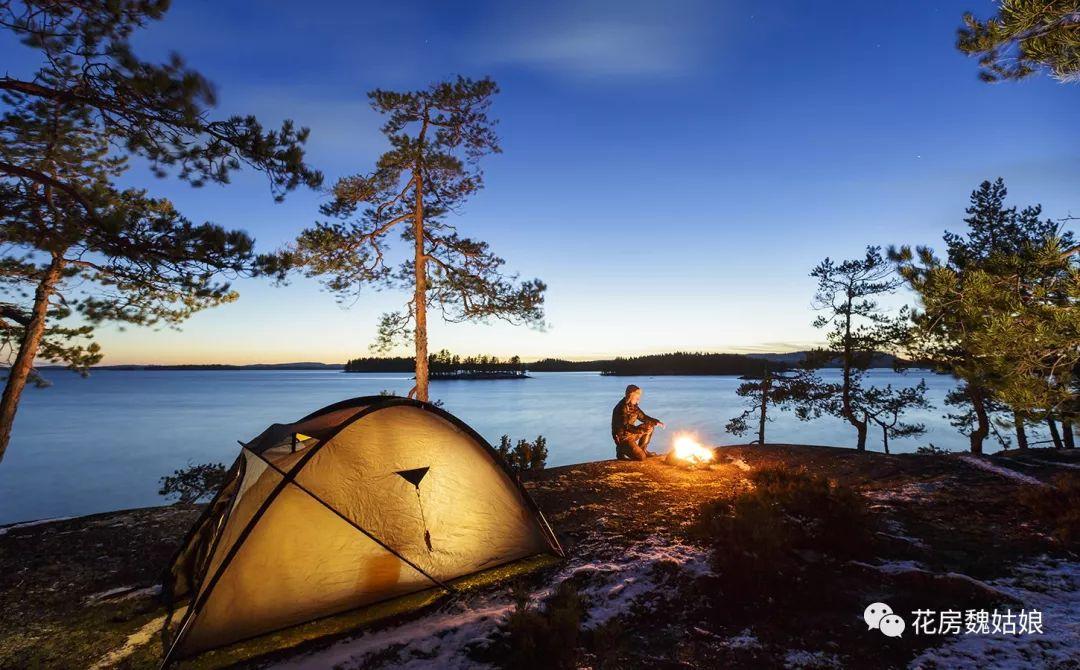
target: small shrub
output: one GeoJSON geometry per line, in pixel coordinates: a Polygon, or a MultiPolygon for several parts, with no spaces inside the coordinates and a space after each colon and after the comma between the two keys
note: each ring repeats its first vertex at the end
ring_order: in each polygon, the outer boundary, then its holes
{"type": "Polygon", "coordinates": [[[1021,501],[1034,518],[1049,525],[1053,536],[1060,541],[1068,545],[1080,545],[1080,474],[1066,472],[1055,477],[1050,486],[1040,487],[1026,487],[1021,496],[1021,501]]]}
{"type": "Polygon", "coordinates": [[[709,536],[719,536],[757,553],[773,554],[795,549],[818,551],[844,558],[863,553],[870,536],[869,516],[862,498],[857,492],[847,487],[833,485],[827,478],[781,467],[759,469],[750,476],[755,488],[738,495],[730,501],[722,501],[708,505],[702,516],[703,529],[709,536]]]}
{"type": "Polygon", "coordinates": [[[527,670],[532,669],[575,669],[581,652],[581,625],[585,610],[581,599],[574,585],[565,580],[557,588],[549,600],[540,608],[530,607],[528,590],[515,591],[516,609],[509,617],[506,626],[508,651],[502,667],[527,670]]]}
{"type": "Polygon", "coordinates": [[[502,435],[497,451],[507,463],[513,472],[519,473],[527,470],[542,469],[546,466],[546,461],[548,454],[545,438],[540,434],[533,443],[521,438],[515,446],[511,447],[511,438],[507,435],[502,435]]]}
{"type": "Polygon", "coordinates": [[[177,497],[176,504],[189,505],[211,496],[224,485],[226,478],[226,466],[221,463],[203,463],[205,464],[192,465],[176,470],[172,475],[160,477],[161,488],[158,493],[166,498],[177,497]]]}
{"type": "Polygon", "coordinates": [[[916,454],[927,455],[945,455],[949,453],[947,450],[942,449],[931,443],[927,446],[921,446],[916,449],[916,454]]]}
{"type": "Polygon", "coordinates": [[[871,519],[861,496],[851,488],[834,485],[823,477],[780,467],[759,469],[750,476],[755,488],[737,495],[732,499],[710,503],[703,507],[696,530],[714,545],[714,566],[722,599],[732,607],[769,606],[765,603],[788,603],[797,593],[805,603],[813,599],[812,593],[825,587],[806,567],[812,563],[815,567],[863,556],[869,552],[873,535],[871,519]]]}
{"type": "Polygon", "coordinates": [[[592,667],[601,670],[615,669],[628,667],[625,658],[633,650],[635,640],[616,617],[588,631],[586,645],[591,655],[590,659],[592,667]]]}

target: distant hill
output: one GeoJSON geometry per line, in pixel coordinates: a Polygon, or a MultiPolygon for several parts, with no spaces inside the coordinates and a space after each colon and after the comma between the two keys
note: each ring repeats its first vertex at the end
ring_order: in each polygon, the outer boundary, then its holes
{"type": "MultiPolygon", "coordinates": [[[[92,370],[137,371],[182,370],[223,370],[227,371],[238,370],[339,370],[344,368],[344,364],[331,364],[315,362],[292,362],[290,363],[258,364],[235,365],[229,364],[187,364],[165,365],[114,365],[94,366],[92,370]]],[[[44,369],[53,368],[63,368],[63,366],[43,366],[44,369]]]]}
{"type": "MultiPolygon", "coordinates": [[[[737,375],[760,374],[764,367],[760,359],[756,359],[742,354],[686,352],[677,352],[668,354],[650,355],[626,358],[617,358],[606,363],[601,374],[619,376],[642,375],[737,375]]],[[[785,369],[791,366],[783,362],[767,360],[766,365],[773,370],[785,369]]]]}
{"type": "MultiPolygon", "coordinates": [[[[802,363],[809,351],[796,351],[798,352],[776,353],[757,353],[747,354],[749,358],[762,359],[794,367],[802,363]]],[[[874,355],[871,366],[872,368],[892,368],[897,358],[896,356],[883,352],[879,352],[874,355]]],[[[824,367],[831,368],[838,368],[842,366],[838,358],[824,367]]]]}
{"type": "Polygon", "coordinates": [[[344,371],[361,373],[370,372],[413,372],[415,368],[414,357],[364,357],[349,360],[343,367],[344,371]]]}
{"type": "Polygon", "coordinates": [[[564,359],[552,358],[547,358],[525,364],[526,368],[532,372],[556,372],[579,371],[593,371],[598,372],[603,370],[613,362],[613,359],[592,360],[580,361],[572,361],[564,359]]]}

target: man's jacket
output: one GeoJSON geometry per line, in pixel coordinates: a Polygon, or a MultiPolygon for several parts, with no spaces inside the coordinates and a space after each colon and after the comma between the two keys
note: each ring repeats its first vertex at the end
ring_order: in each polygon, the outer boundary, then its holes
{"type": "Polygon", "coordinates": [[[647,415],[637,405],[630,402],[627,398],[623,398],[613,409],[611,427],[613,436],[641,433],[653,425],[658,424],[660,421],[647,415]]]}

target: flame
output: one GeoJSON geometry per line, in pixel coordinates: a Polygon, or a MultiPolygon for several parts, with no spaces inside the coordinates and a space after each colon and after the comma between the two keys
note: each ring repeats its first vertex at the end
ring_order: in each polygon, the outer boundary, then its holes
{"type": "Polygon", "coordinates": [[[715,456],[713,451],[701,445],[693,436],[686,434],[680,434],[675,436],[673,447],[673,453],[675,458],[679,460],[694,464],[708,463],[714,460],[715,456]]]}

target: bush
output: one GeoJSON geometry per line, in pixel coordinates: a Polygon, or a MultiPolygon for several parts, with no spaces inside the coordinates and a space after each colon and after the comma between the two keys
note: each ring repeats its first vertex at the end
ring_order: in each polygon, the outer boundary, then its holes
{"type": "Polygon", "coordinates": [[[160,478],[161,487],[158,493],[166,498],[177,497],[177,504],[184,505],[189,505],[211,496],[223,486],[226,480],[226,469],[223,463],[204,463],[206,464],[191,465],[177,470],[170,476],[164,476],[160,478]]]}
{"type": "Polygon", "coordinates": [[[1055,477],[1050,486],[1040,487],[1026,487],[1021,496],[1021,501],[1035,519],[1049,525],[1051,534],[1057,539],[1067,545],[1080,545],[1080,473],[1065,473],[1055,477]]]}
{"type": "Polygon", "coordinates": [[[749,476],[755,489],[739,494],[729,502],[714,503],[703,519],[714,532],[756,553],[772,554],[797,549],[824,552],[839,558],[847,558],[863,553],[870,536],[867,511],[861,496],[852,489],[832,484],[827,478],[781,467],[771,467],[758,470],[749,476]]]}
{"type": "Polygon", "coordinates": [[[497,451],[507,463],[512,471],[518,473],[529,470],[542,469],[546,466],[546,460],[548,453],[546,445],[546,440],[541,434],[532,442],[522,439],[518,440],[516,446],[511,447],[511,440],[508,435],[502,435],[497,451]]]}
{"type": "Polygon", "coordinates": [[[832,484],[824,477],[780,467],[770,467],[756,471],[750,477],[755,487],[730,499],[710,503],[703,507],[695,530],[714,545],[714,565],[721,597],[732,607],[775,606],[776,601],[787,602],[797,595],[807,602],[813,599],[813,592],[824,587],[822,581],[813,577],[807,567],[836,563],[869,554],[874,529],[862,497],[852,489],[832,484]]]}
{"type": "Polygon", "coordinates": [[[505,668],[527,669],[575,669],[581,652],[581,625],[585,610],[581,599],[574,585],[565,580],[557,588],[549,600],[540,608],[530,608],[529,603],[529,592],[521,589],[515,593],[516,609],[509,617],[506,625],[508,652],[502,664],[505,668]]]}
{"type": "Polygon", "coordinates": [[[916,453],[922,455],[945,455],[949,453],[947,450],[942,449],[931,443],[927,446],[921,446],[916,449],[916,453]]]}

